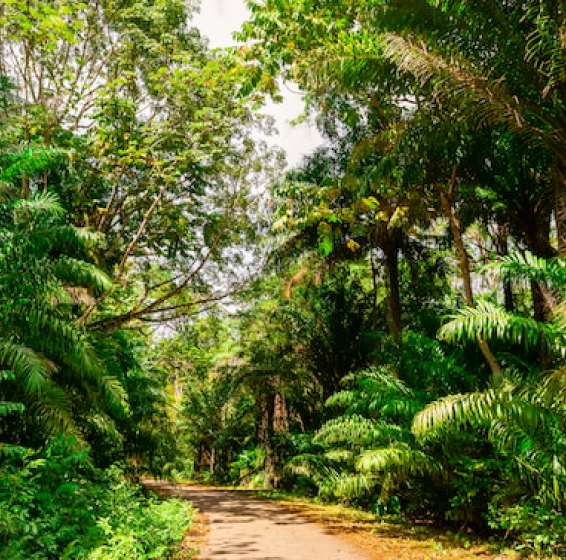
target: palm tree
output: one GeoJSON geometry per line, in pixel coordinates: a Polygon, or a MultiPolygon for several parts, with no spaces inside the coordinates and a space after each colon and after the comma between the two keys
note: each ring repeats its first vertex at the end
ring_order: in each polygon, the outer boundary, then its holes
{"type": "Polygon", "coordinates": [[[509,371],[504,379],[485,390],[471,393],[450,395],[430,404],[415,416],[412,431],[420,441],[442,441],[452,434],[470,430],[487,435],[488,440],[500,456],[506,458],[509,463],[498,499],[503,506],[518,499],[533,500],[540,504],[563,510],[566,506],[566,461],[563,426],[566,422],[565,373],[563,362],[566,351],[564,313],[564,300],[566,281],[566,266],[561,258],[545,260],[527,253],[511,255],[488,267],[502,278],[525,283],[536,281],[542,286],[553,318],[552,323],[541,323],[529,318],[508,312],[494,304],[482,301],[477,307],[461,309],[441,330],[441,336],[451,342],[461,342],[479,335],[489,340],[495,339],[527,347],[543,344],[552,354],[557,370],[547,374],[533,373],[521,376],[509,371]]]}
{"type": "Polygon", "coordinates": [[[566,86],[566,48],[562,40],[566,27],[563,7],[558,7],[557,3],[544,0],[516,3],[502,2],[442,2],[435,9],[437,20],[442,20],[443,26],[425,35],[417,28],[408,26],[403,30],[382,35],[385,56],[427,88],[435,102],[451,110],[445,111],[450,119],[468,122],[477,127],[488,125],[502,125],[517,135],[534,150],[547,151],[551,158],[554,188],[554,210],[558,231],[560,254],[566,251],[566,215],[564,211],[566,200],[566,110],[563,103],[563,92],[566,86]],[[498,33],[487,32],[488,27],[497,26],[498,33]]]}
{"type": "Polygon", "coordinates": [[[76,411],[124,410],[125,396],[121,384],[108,374],[86,331],[76,324],[77,311],[84,300],[111,288],[110,279],[88,261],[88,253],[99,241],[93,233],[66,225],[62,208],[53,195],[41,193],[26,199],[12,198],[8,190],[0,202],[0,325],[0,370],[7,372],[0,383],[0,394],[22,402],[26,408],[25,422],[40,428],[39,434],[57,430],[78,432],[76,411]]]}

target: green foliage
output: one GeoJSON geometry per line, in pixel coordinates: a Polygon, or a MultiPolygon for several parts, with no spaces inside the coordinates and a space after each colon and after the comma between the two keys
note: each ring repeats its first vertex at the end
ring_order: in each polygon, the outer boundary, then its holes
{"type": "Polygon", "coordinates": [[[57,438],[39,453],[21,448],[19,455],[3,456],[0,460],[0,553],[2,557],[22,560],[30,558],[59,560],[64,558],[113,560],[134,558],[145,559],[168,558],[175,545],[179,543],[192,518],[190,507],[186,502],[174,501],[160,502],[152,498],[145,498],[140,489],[130,485],[116,469],[105,472],[94,470],[88,458],[88,449],[79,447],[71,439],[57,438]]]}
{"type": "Polygon", "coordinates": [[[328,497],[368,501],[377,489],[380,503],[388,503],[393,480],[399,483],[410,475],[435,472],[436,467],[431,458],[416,448],[408,427],[413,414],[423,406],[408,387],[385,370],[371,369],[351,374],[344,379],[343,383],[351,387],[335,394],[327,400],[327,406],[344,408],[343,415],[326,422],[315,435],[313,442],[317,447],[296,456],[287,465],[296,474],[307,475],[315,482],[321,495],[328,497]]]}
{"type": "Polygon", "coordinates": [[[526,349],[530,349],[540,344],[552,350],[564,353],[564,335],[563,330],[551,324],[542,323],[533,319],[510,313],[498,306],[482,300],[473,308],[464,308],[450,318],[451,320],[442,327],[439,334],[441,338],[449,342],[458,342],[472,340],[478,336],[489,340],[504,339],[514,344],[523,345],[526,349]]]}
{"type": "Polygon", "coordinates": [[[536,557],[563,558],[566,553],[565,547],[566,537],[566,515],[548,507],[542,506],[535,501],[529,500],[504,508],[490,506],[489,517],[489,523],[491,527],[499,531],[504,531],[514,542],[516,548],[526,554],[536,555],[536,557]]]}
{"type": "Polygon", "coordinates": [[[155,499],[144,499],[140,493],[139,488],[133,488],[125,481],[112,485],[112,508],[108,515],[99,517],[96,524],[104,535],[104,543],[98,546],[85,557],[89,560],[127,560],[133,558],[148,559],[170,558],[175,546],[180,543],[192,520],[191,504],[181,500],[168,500],[161,503],[155,499]]]}
{"type": "Polygon", "coordinates": [[[299,289],[296,297],[283,308],[284,317],[290,327],[291,344],[295,347],[301,364],[314,378],[322,389],[323,395],[326,399],[338,389],[341,379],[349,373],[367,364],[372,344],[367,335],[371,328],[368,311],[368,297],[361,285],[347,267],[343,267],[317,285],[299,289]],[[342,344],[345,339],[349,341],[348,345],[342,344]]]}
{"type": "Polygon", "coordinates": [[[88,262],[88,252],[97,237],[89,232],[78,230],[68,225],[62,216],[62,208],[51,194],[40,194],[30,199],[5,200],[0,206],[0,213],[11,218],[3,222],[0,233],[3,242],[0,251],[0,277],[3,288],[0,298],[0,319],[3,329],[0,345],[1,368],[13,372],[12,379],[3,381],[3,392],[9,390],[19,398],[37,419],[41,418],[47,429],[78,430],[72,412],[72,401],[80,395],[90,400],[91,407],[113,411],[125,411],[126,398],[123,388],[116,379],[108,375],[94,349],[92,340],[83,329],[76,324],[77,313],[72,296],[73,290],[91,291],[95,293],[108,290],[112,283],[101,271],[88,262]],[[26,270],[26,275],[22,278],[21,270],[26,270]]]}
{"type": "Polygon", "coordinates": [[[485,392],[462,395],[453,395],[432,403],[416,416],[412,429],[419,437],[428,438],[450,437],[451,433],[471,428],[478,432],[486,434],[488,440],[506,464],[507,484],[498,491],[498,499],[504,503],[512,497],[522,495],[526,497],[533,496],[543,505],[563,508],[566,497],[562,490],[566,481],[565,477],[562,427],[565,421],[563,404],[560,399],[556,402],[549,401],[547,388],[538,384],[508,383],[485,392]]]}
{"type": "Polygon", "coordinates": [[[245,449],[239,453],[235,461],[230,464],[230,479],[236,481],[237,484],[253,488],[256,487],[262,487],[264,484],[264,474],[266,454],[265,448],[258,447],[254,449],[245,449]]]}

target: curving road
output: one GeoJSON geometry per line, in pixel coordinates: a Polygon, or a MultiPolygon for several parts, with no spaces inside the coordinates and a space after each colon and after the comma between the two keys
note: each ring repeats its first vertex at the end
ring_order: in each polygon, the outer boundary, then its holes
{"type": "Polygon", "coordinates": [[[172,495],[187,499],[207,517],[210,529],[207,546],[201,551],[200,560],[370,560],[367,556],[336,536],[326,533],[322,527],[299,516],[279,506],[263,501],[224,491],[219,491],[178,484],[173,485],[159,482],[146,482],[147,487],[172,495]]]}

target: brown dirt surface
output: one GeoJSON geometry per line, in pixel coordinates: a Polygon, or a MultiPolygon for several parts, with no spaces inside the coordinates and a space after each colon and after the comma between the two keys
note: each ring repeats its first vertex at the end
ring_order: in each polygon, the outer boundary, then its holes
{"type": "Polygon", "coordinates": [[[510,560],[516,558],[513,554],[493,554],[487,545],[473,540],[470,535],[454,535],[436,530],[425,524],[387,524],[377,516],[338,506],[325,506],[299,500],[280,500],[276,503],[251,497],[250,492],[235,491],[206,487],[145,480],[144,485],[160,494],[188,499],[200,512],[195,525],[188,537],[187,546],[198,547],[200,551],[199,560],[221,559],[226,560],[469,560],[510,560]]]}

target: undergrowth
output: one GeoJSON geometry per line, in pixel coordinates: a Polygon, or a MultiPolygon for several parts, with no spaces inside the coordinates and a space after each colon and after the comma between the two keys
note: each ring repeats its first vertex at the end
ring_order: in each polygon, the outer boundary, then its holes
{"type": "Polygon", "coordinates": [[[132,485],[117,466],[103,471],[92,468],[86,451],[77,447],[72,439],[59,437],[38,453],[21,448],[0,449],[0,558],[14,560],[142,560],[171,558],[192,521],[193,513],[189,503],[179,500],[161,501],[154,497],[146,497],[139,486],[132,485]]]}

